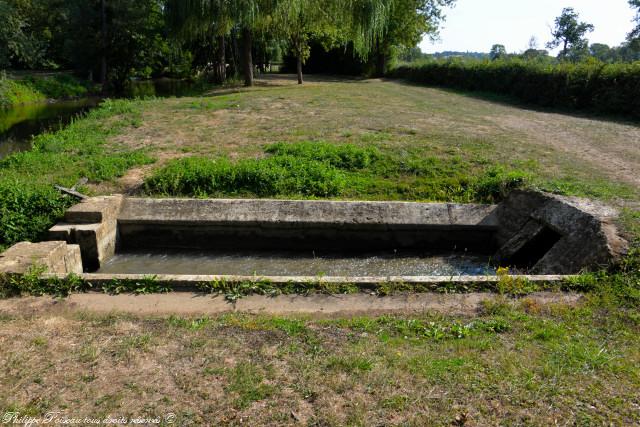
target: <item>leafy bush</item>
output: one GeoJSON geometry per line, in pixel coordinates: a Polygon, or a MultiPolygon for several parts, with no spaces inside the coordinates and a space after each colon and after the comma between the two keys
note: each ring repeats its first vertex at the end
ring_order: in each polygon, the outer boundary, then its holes
{"type": "Polygon", "coordinates": [[[591,110],[611,114],[627,115],[640,119],[640,62],[609,64],[595,62],[577,63],[563,63],[554,65],[511,59],[510,60],[488,61],[455,60],[431,61],[413,66],[407,65],[396,68],[389,73],[391,77],[406,79],[417,83],[455,88],[464,90],[489,92],[511,96],[528,103],[549,107],[554,107],[591,110]]]}
{"type": "Polygon", "coordinates": [[[30,185],[20,181],[9,181],[1,180],[0,185],[0,249],[4,244],[8,244],[23,240],[34,240],[38,238],[52,225],[56,218],[60,217],[73,202],[69,197],[64,197],[55,191],[52,186],[42,185],[30,185]]]}
{"type": "Polygon", "coordinates": [[[44,97],[51,99],[59,99],[86,96],[89,88],[88,83],[84,83],[72,76],[67,74],[63,74],[50,77],[30,77],[24,80],[25,84],[30,86],[36,91],[44,95],[44,97]]]}
{"type": "Polygon", "coordinates": [[[90,84],[86,82],[82,82],[70,75],[58,75],[50,77],[29,77],[23,80],[14,80],[6,78],[0,78],[0,108],[9,108],[16,105],[41,102],[47,99],[60,99],[86,96],[90,88],[90,84]]]}

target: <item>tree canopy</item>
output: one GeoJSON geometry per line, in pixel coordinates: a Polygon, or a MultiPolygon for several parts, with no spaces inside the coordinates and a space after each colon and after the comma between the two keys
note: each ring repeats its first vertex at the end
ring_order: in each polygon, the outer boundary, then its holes
{"type": "Polygon", "coordinates": [[[553,49],[561,46],[562,48],[558,58],[565,59],[578,59],[588,51],[588,41],[585,37],[586,34],[594,30],[594,25],[584,22],[580,22],[578,13],[572,8],[565,8],[560,16],[555,19],[555,26],[552,30],[553,40],[547,43],[547,47],[553,49]]]}

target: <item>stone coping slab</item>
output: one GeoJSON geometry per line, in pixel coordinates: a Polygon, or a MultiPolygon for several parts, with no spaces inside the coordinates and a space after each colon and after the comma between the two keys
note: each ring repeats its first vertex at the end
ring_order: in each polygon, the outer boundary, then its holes
{"type": "MultiPolygon", "coordinates": [[[[256,282],[267,281],[273,285],[296,283],[316,283],[339,284],[347,283],[357,285],[374,285],[385,283],[430,284],[484,284],[499,283],[500,277],[496,276],[373,276],[367,277],[363,276],[355,277],[325,276],[321,277],[315,276],[245,276],[223,275],[168,275],[138,274],[106,274],[86,273],[78,276],[83,280],[97,284],[102,284],[117,280],[141,281],[153,277],[156,282],[171,285],[177,290],[181,288],[192,289],[199,284],[223,281],[234,283],[241,282],[256,282]]],[[[576,276],[568,275],[512,275],[508,277],[525,279],[531,282],[544,283],[561,282],[576,276]]],[[[54,277],[64,279],[65,275],[55,274],[44,274],[42,278],[54,277]]]]}
{"type": "Polygon", "coordinates": [[[249,225],[284,224],[327,225],[331,226],[340,225],[401,226],[479,227],[494,228],[498,226],[494,212],[497,206],[489,205],[438,203],[395,202],[366,202],[294,200],[246,199],[176,199],[125,198],[117,221],[122,224],[140,224],[225,225],[240,224],[249,225]]]}

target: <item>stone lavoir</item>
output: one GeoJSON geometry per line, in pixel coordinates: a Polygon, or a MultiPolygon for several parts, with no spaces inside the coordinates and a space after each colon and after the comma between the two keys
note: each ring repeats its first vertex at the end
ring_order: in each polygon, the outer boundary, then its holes
{"type": "Polygon", "coordinates": [[[89,198],[68,210],[62,222],[51,228],[48,242],[18,244],[0,255],[0,272],[22,274],[36,264],[59,277],[73,272],[94,283],[115,279],[137,279],[150,275],[179,287],[217,279],[238,280],[270,280],[275,283],[317,280],[354,283],[407,282],[495,282],[495,266],[506,266],[534,281],[562,280],[563,276],[600,268],[618,262],[627,251],[627,243],[619,234],[615,225],[617,214],[615,210],[591,201],[530,191],[515,191],[498,205],[430,203],[209,199],[159,199],[112,196],[89,198]]]}

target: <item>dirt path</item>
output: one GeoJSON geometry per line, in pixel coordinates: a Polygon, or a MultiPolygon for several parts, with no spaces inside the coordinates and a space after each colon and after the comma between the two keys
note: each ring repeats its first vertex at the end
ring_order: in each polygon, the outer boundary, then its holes
{"type": "Polygon", "coordinates": [[[601,169],[614,179],[640,187],[640,128],[629,125],[625,125],[583,118],[577,118],[552,113],[530,112],[524,113],[490,117],[497,125],[510,131],[523,132],[526,136],[527,140],[543,147],[550,147],[576,157],[601,169]],[[590,132],[589,138],[585,138],[585,130],[590,132]],[[621,143],[623,137],[629,138],[626,143],[621,143]]]}
{"type": "MultiPolygon", "coordinates": [[[[234,304],[230,304],[220,296],[215,297],[199,294],[177,292],[168,294],[132,295],[117,295],[113,296],[99,293],[74,294],[64,300],[55,300],[49,297],[27,297],[18,299],[0,300],[0,313],[12,315],[38,314],[63,311],[87,311],[101,313],[119,312],[140,315],[214,315],[233,312],[276,315],[297,314],[326,315],[379,315],[389,313],[421,313],[426,312],[450,315],[476,315],[481,309],[486,301],[495,300],[500,297],[496,294],[484,293],[456,294],[405,294],[383,297],[363,294],[343,295],[279,296],[276,297],[250,296],[239,300],[234,304]]],[[[539,293],[528,297],[539,305],[556,303],[574,304],[581,298],[578,294],[539,293]]]]}

